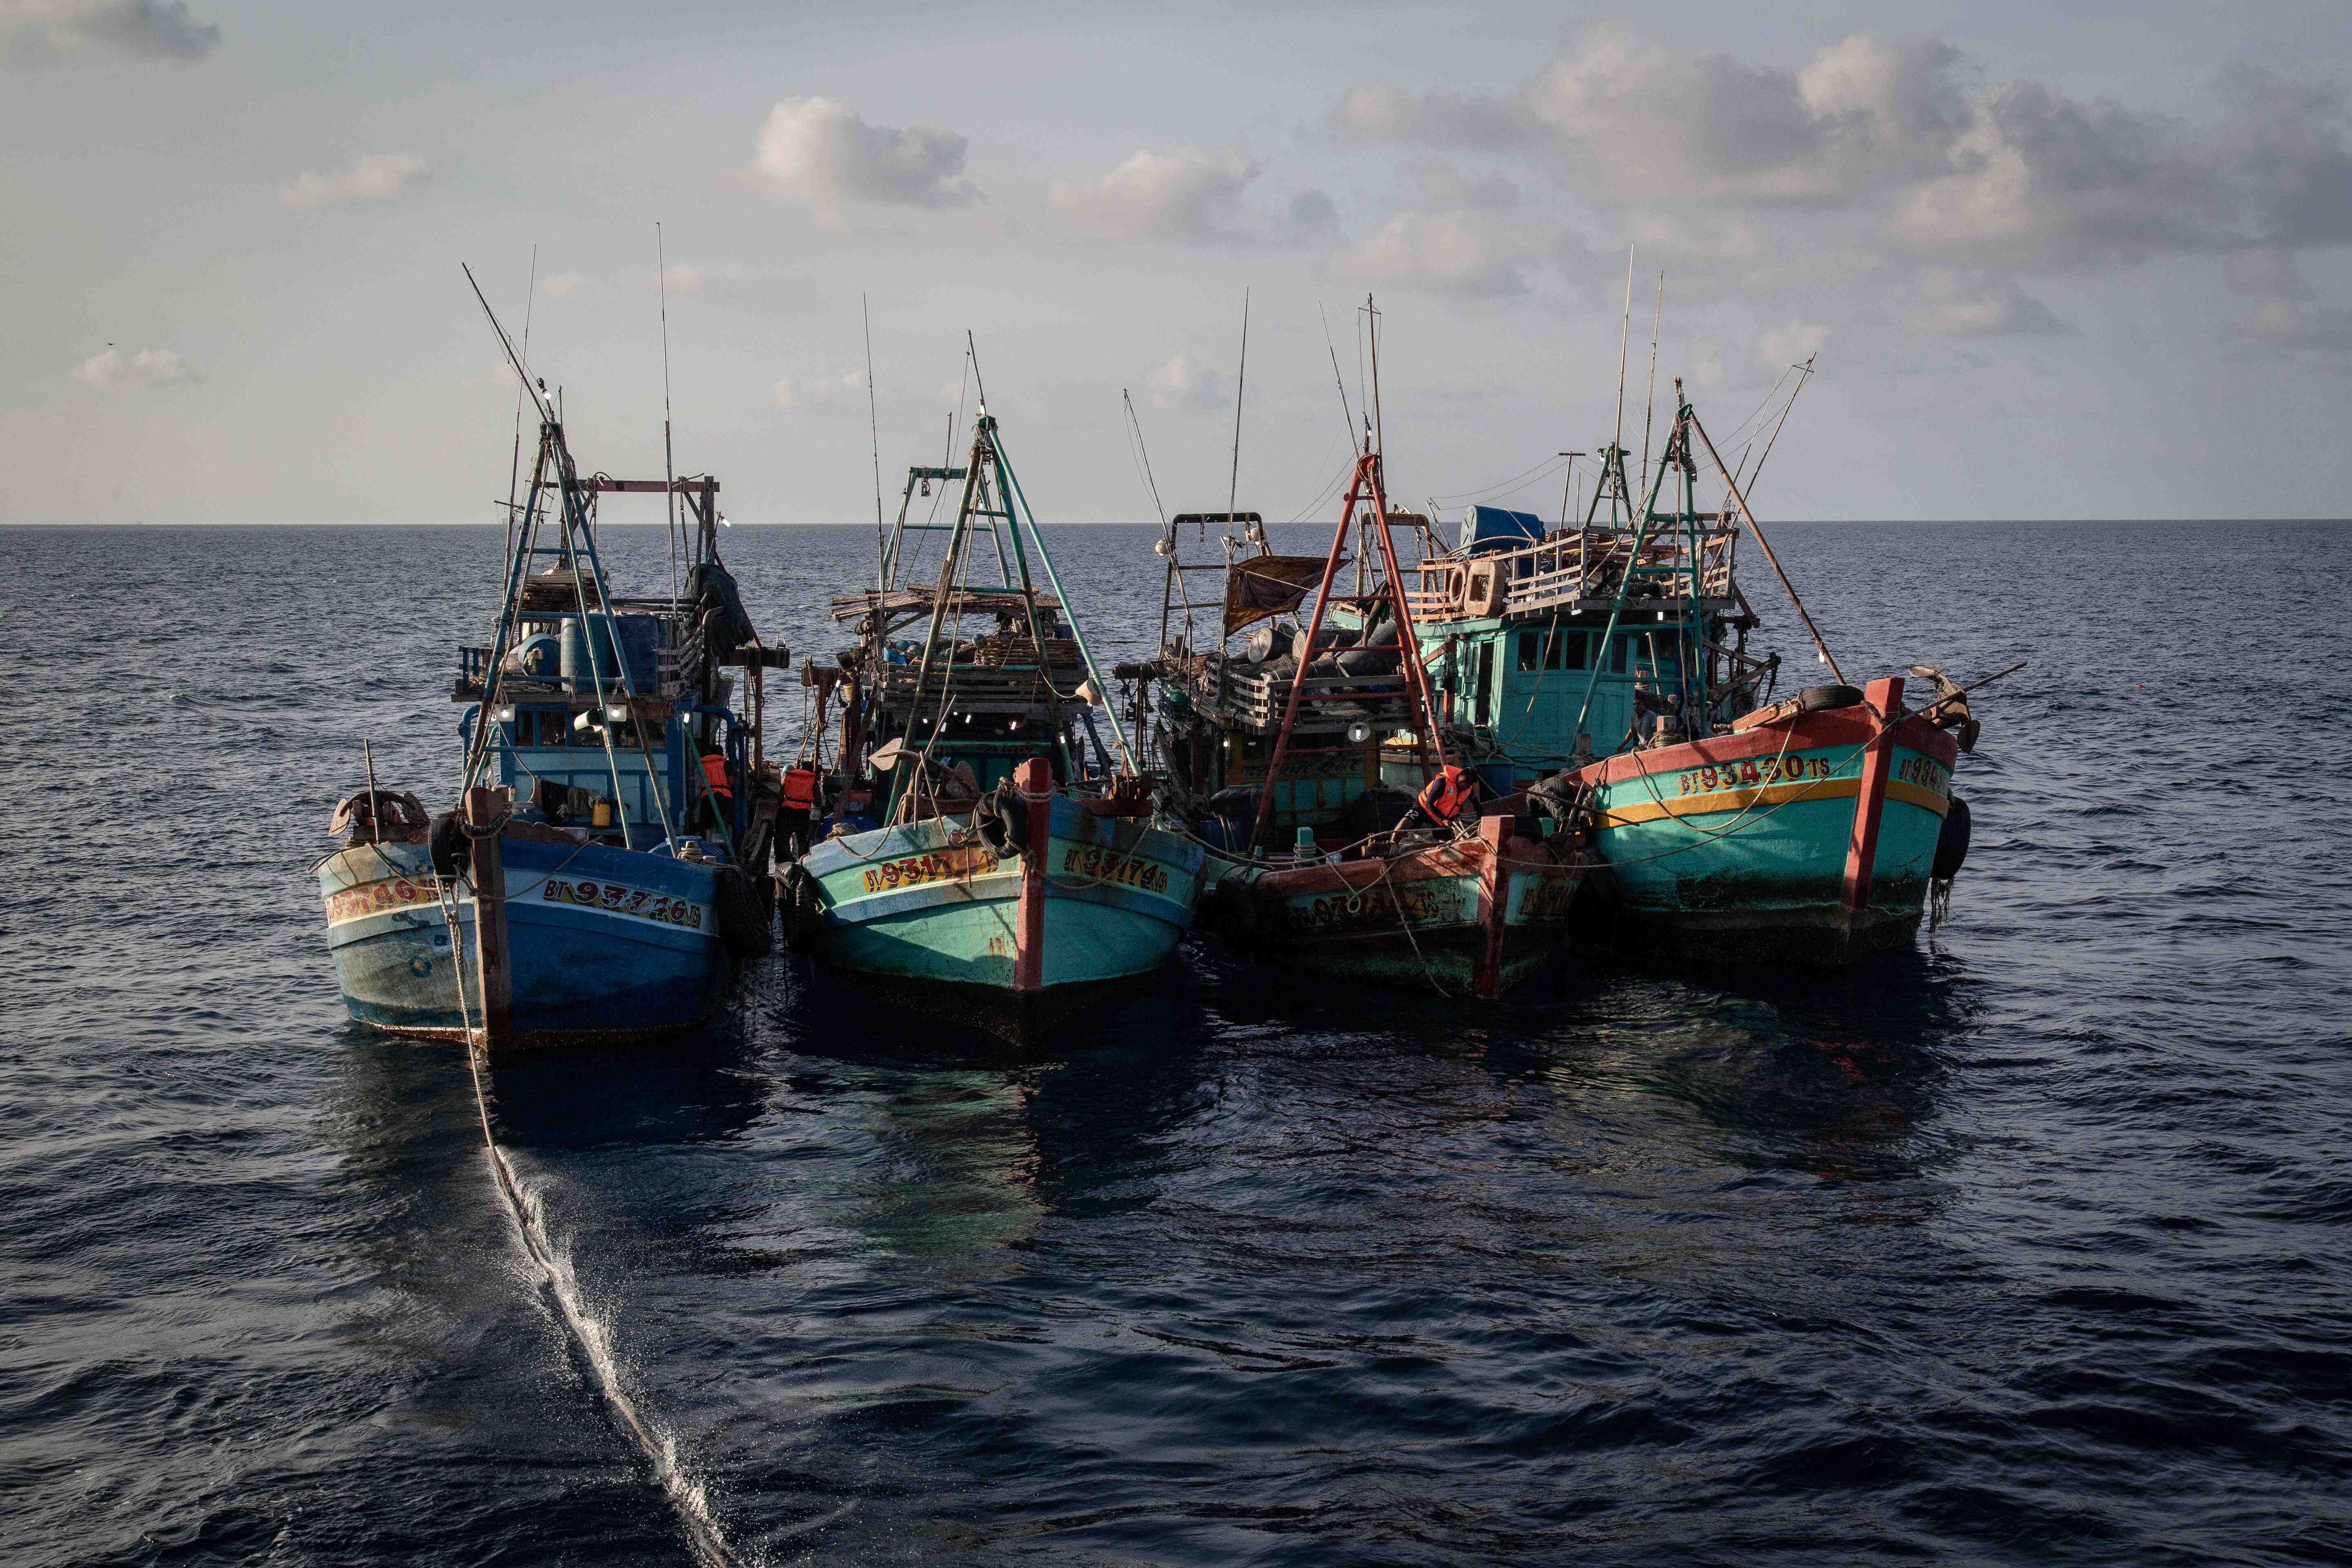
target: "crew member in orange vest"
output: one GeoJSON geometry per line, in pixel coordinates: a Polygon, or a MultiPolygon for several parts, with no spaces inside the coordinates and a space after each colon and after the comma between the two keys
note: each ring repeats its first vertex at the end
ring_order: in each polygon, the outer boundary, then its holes
{"type": "Polygon", "coordinates": [[[789,858],[795,859],[808,853],[811,820],[816,804],[817,773],[803,761],[785,772],[782,776],[782,801],[778,813],[779,834],[789,858]]]}
{"type": "Polygon", "coordinates": [[[1416,826],[1416,820],[1430,826],[1442,826],[1454,822],[1476,798],[1480,784],[1475,774],[1459,765],[1445,764],[1427,782],[1412,809],[1399,826],[1402,827],[1416,826]]]}
{"type": "Polygon", "coordinates": [[[726,761],[722,753],[714,750],[704,754],[700,760],[709,791],[706,800],[708,826],[715,828],[723,824],[731,824],[733,798],[726,761]]]}

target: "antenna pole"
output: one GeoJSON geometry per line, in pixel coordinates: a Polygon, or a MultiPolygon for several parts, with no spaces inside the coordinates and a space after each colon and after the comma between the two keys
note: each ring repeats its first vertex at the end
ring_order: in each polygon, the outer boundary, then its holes
{"type": "MultiPolygon", "coordinates": [[[[510,475],[509,496],[506,512],[508,555],[512,554],[520,463],[520,416],[522,399],[520,389],[514,416],[513,450],[510,458],[510,475]]],[[[523,342],[523,358],[527,364],[531,320],[535,304],[535,285],[537,246],[533,246],[526,298],[526,323],[523,342]]]]}
{"type": "Polygon", "coordinates": [[[982,375],[977,358],[976,344],[971,331],[967,329],[968,357],[971,369],[974,384],[981,412],[985,415],[985,400],[984,379],[982,375]]]}
{"type": "Polygon", "coordinates": [[[1229,483],[1229,496],[1225,531],[1231,535],[1234,526],[1234,510],[1237,501],[1238,462],[1245,388],[1247,335],[1249,313],[1249,290],[1245,288],[1244,318],[1242,325],[1240,367],[1237,373],[1235,418],[1229,483]]]}
{"type": "MultiPolygon", "coordinates": [[[[1623,410],[1627,357],[1630,336],[1630,305],[1634,252],[1634,246],[1629,243],[1628,263],[1621,331],[1620,374],[1618,385],[1612,450],[1622,465],[1623,410]]],[[[1612,523],[1615,520],[1614,499],[1612,495],[1612,523]]]]}
{"type": "Polygon", "coordinates": [[[861,316],[864,326],[866,379],[869,399],[869,429],[875,492],[877,554],[877,566],[886,580],[883,584],[886,592],[887,569],[885,534],[883,493],[878,463],[878,413],[874,378],[869,311],[866,294],[861,291],[861,316]]]}
{"type": "Polygon", "coordinates": [[[677,570],[677,542],[680,534],[672,439],[671,384],[667,321],[667,280],[666,250],[661,223],[656,222],[657,268],[664,378],[664,419],[666,533],[669,543],[673,611],[677,606],[680,587],[677,570]]]}
{"type": "Polygon", "coordinates": [[[1810,356],[1799,368],[1801,373],[1796,387],[1792,389],[1790,399],[1767,442],[1764,451],[1759,458],[1755,473],[1748,477],[1747,488],[1751,493],[1760,477],[1762,468],[1797,397],[1812,373],[1816,355],[1810,356]]]}
{"type": "Polygon", "coordinates": [[[1355,444],[1355,425],[1352,410],[1345,392],[1344,378],[1336,358],[1336,350],[1328,330],[1328,316],[1324,314],[1318,301],[1318,316],[1322,321],[1327,342],[1327,348],[1334,372],[1335,381],[1343,405],[1343,424],[1351,451],[1355,444]]]}
{"type": "Polygon", "coordinates": [[[1645,390],[1644,444],[1642,463],[1646,483],[1654,411],[1654,381],[1659,342],[1659,329],[1662,324],[1663,293],[1665,272],[1661,268],[1658,283],[1656,314],[1654,318],[1654,332],[1647,386],[1645,390]]]}

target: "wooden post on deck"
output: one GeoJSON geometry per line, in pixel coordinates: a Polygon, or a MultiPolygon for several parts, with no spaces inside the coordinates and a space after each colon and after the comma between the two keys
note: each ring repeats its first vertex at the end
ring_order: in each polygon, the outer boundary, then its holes
{"type": "Polygon", "coordinates": [[[1026,760],[1016,768],[1013,779],[1027,812],[1028,844],[1023,858],[1023,876],[1017,909],[1014,988],[1020,994],[1034,994],[1044,990],[1045,874],[1050,844],[1053,781],[1049,763],[1041,757],[1026,760]]]}
{"type": "Polygon", "coordinates": [[[1484,937],[1473,980],[1477,996],[1480,1000],[1494,1000],[1501,991],[1511,869],[1506,858],[1513,847],[1514,816],[1504,815],[1480,818],[1480,837],[1485,853],[1479,874],[1479,919],[1484,937]]]}
{"type": "Polygon", "coordinates": [[[482,833],[500,822],[506,813],[504,801],[490,788],[476,787],[466,792],[465,820],[480,837],[469,836],[472,878],[475,898],[475,958],[483,1016],[479,1043],[487,1055],[506,1046],[512,1032],[511,973],[506,920],[501,838],[496,831],[482,833]]]}
{"type": "Polygon", "coordinates": [[[1898,677],[1872,681],[1864,689],[1864,704],[1875,712],[1883,727],[1864,751],[1844,877],[1843,902],[1849,931],[1854,919],[1866,911],[1870,901],[1878,837],[1892,763],[1895,726],[1900,721],[1905,680],[1898,677]]]}

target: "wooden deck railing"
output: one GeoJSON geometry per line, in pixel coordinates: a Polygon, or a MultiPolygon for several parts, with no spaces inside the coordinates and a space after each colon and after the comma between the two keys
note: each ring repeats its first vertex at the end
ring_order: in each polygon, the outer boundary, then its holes
{"type": "MultiPolygon", "coordinates": [[[[1506,587],[1503,615],[1532,614],[1614,595],[1633,552],[1631,531],[1592,531],[1557,534],[1519,550],[1423,563],[1406,569],[1406,605],[1418,623],[1465,619],[1465,589],[1473,570],[1500,573],[1506,587]]],[[[1713,600],[1732,599],[1736,530],[1703,526],[1698,536],[1698,575],[1701,597],[1713,600]]],[[[1688,569],[1685,536],[1678,531],[1643,544],[1639,565],[1646,569],[1688,569]]]]}

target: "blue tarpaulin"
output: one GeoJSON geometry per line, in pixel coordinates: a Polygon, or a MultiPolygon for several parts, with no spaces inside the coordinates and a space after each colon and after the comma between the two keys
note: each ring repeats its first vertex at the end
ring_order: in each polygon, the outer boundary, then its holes
{"type": "Polygon", "coordinates": [[[1457,548],[1469,552],[1513,549],[1541,540],[1547,526],[1538,515],[1477,504],[1466,509],[1457,548]]]}

